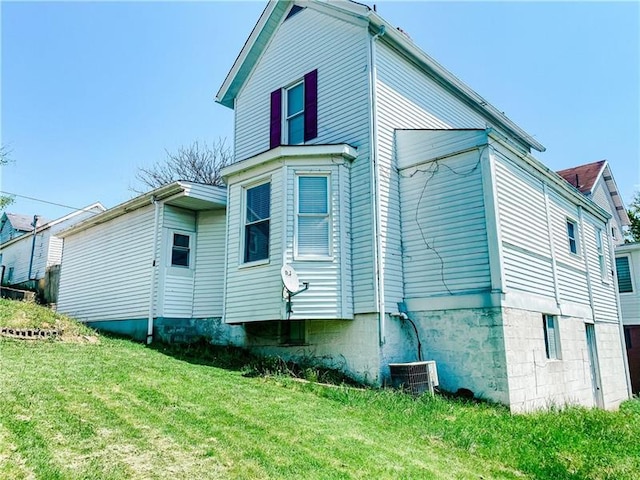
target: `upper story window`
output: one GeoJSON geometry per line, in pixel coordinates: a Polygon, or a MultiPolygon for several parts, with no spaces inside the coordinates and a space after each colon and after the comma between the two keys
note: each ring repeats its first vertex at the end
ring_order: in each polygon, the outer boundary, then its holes
{"type": "Polygon", "coordinates": [[[285,143],[291,145],[302,144],[304,141],[304,82],[300,82],[286,89],[286,97],[285,95],[286,107],[285,127],[286,136],[285,143]]]}
{"type": "Polygon", "coordinates": [[[244,253],[244,263],[252,262],[269,258],[269,239],[270,217],[270,183],[263,183],[263,184],[245,189],[245,203],[246,207],[245,218],[244,253]]]}
{"type": "Polygon", "coordinates": [[[624,256],[622,257],[616,257],[616,270],[618,283],[618,287],[619,293],[633,293],[633,286],[632,282],[630,265],[628,256],[624,256]]]}
{"type": "Polygon", "coordinates": [[[317,112],[318,108],[317,93],[317,69],[304,75],[301,80],[292,84],[288,87],[275,90],[271,93],[270,116],[270,149],[282,145],[293,145],[305,143],[317,137],[317,112]]]}
{"type": "Polygon", "coordinates": [[[297,204],[296,243],[298,256],[313,257],[330,257],[330,232],[329,175],[298,175],[297,180],[297,204]]]}
{"type": "Polygon", "coordinates": [[[171,253],[171,266],[188,267],[190,266],[190,235],[175,233],[173,235],[171,253]]]}
{"type": "Polygon", "coordinates": [[[578,254],[578,227],[576,222],[572,220],[567,219],[566,223],[569,246],[569,251],[574,254],[578,254]]]}
{"type": "Polygon", "coordinates": [[[597,228],[595,234],[596,244],[598,259],[599,266],[601,277],[604,282],[608,281],[608,277],[606,269],[606,263],[604,254],[603,239],[603,233],[602,229],[597,228]]]}

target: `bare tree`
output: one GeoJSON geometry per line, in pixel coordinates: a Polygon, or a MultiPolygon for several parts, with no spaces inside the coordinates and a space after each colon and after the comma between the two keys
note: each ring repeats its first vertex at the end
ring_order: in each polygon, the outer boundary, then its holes
{"type": "MultiPolygon", "coordinates": [[[[183,180],[213,185],[224,185],[219,171],[232,162],[232,154],[224,139],[219,139],[210,145],[196,141],[189,146],[180,148],[174,153],[166,151],[167,157],[162,161],[158,161],[150,167],[139,167],[135,177],[140,183],[153,189],[178,180],[183,180]]],[[[132,189],[138,193],[142,193],[140,190],[132,189]]]]}
{"type": "MultiPolygon", "coordinates": [[[[9,148],[4,145],[0,145],[0,167],[5,165],[12,161],[9,156],[11,152],[9,148]]],[[[2,210],[13,203],[15,199],[13,196],[0,195],[0,210],[2,210]]]]}

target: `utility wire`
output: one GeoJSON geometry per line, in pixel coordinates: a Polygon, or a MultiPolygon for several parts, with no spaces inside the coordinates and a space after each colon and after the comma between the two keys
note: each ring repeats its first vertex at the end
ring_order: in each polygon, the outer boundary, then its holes
{"type": "Polygon", "coordinates": [[[36,198],[4,191],[0,191],[0,194],[8,195],[31,200],[43,203],[66,208],[73,210],[80,210],[84,211],[87,208],[80,208],[48,201],[36,198]]]}

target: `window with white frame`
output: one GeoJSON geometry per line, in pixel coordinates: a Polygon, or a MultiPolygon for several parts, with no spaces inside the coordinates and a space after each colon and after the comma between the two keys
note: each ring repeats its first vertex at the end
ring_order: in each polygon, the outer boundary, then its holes
{"type": "Polygon", "coordinates": [[[285,99],[286,107],[285,124],[286,140],[284,144],[295,145],[304,143],[304,122],[305,118],[304,111],[304,83],[302,81],[286,89],[285,99]]]}
{"type": "Polygon", "coordinates": [[[578,253],[578,227],[576,222],[567,218],[566,222],[569,250],[571,253],[576,254],[578,253]]]}
{"type": "Polygon", "coordinates": [[[296,247],[297,257],[330,257],[330,230],[329,177],[326,173],[322,175],[297,175],[296,247]]]}
{"type": "Polygon", "coordinates": [[[560,359],[560,343],[557,316],[543,314],[543,327],[545,346],[546,357],[549,359],[560,359]]]}
{"type": "Polygon", "coordinates": [[[604,252],[603,239],[603,232],[601,228],[597,228],[595,234],[597,253],[598,257],[598,261],[601,277],[604,282],[608,282],[608,275],[606,269],[606,264],[604,252]]]}
{"type": "Polygon", "coordinates": [[[247,263],[267,259],[269,258],[269,240],[270,218],[270,183],[265,183],[245,189],[245,223],[244,246],[244,262],[247,263]]]}
{"type": "Polygon", "coordinates": [[[189,234],[173,233],[171,249],[171,266],[184,267],[190,267],[191,238],[189,234]]]}
{"type": "Polygon", "coordinates": [[[631,275],[631,270],[628,256],[623,256],[621,257],[616,257],[616,270],[618,285],[618,289],[619,293],[633,293],[633,287],[631,275]]]}

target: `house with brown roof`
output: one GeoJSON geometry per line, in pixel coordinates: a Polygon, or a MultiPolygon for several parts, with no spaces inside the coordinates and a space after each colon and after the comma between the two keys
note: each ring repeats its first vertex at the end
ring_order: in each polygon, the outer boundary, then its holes
{"type": "Polygon", "coordinates": [[[607,160],[602,160],[558,171],[557,173],[583,194],[610,213],[612,217],[609,231],[615,246],[624,243],[623,231],[631,224],[607,160]]]}
{"type": "Polygon", "coordinates": [[[640,394],[640,293],[638,289],[640,285],[640,243],[624,243],[623,229],[631,224],[625,207],[619,194],[609,163],[605,160],[594,162],[562,170],[558,172],[565,180],[608,212],[611,216],[608,229],[611,234],[611,239],[615,247],[615,262],[611,262],[615,269],[614,277],[618,294],[621,323],[627,357],[630,380],[633,394],[640,394]]]}

